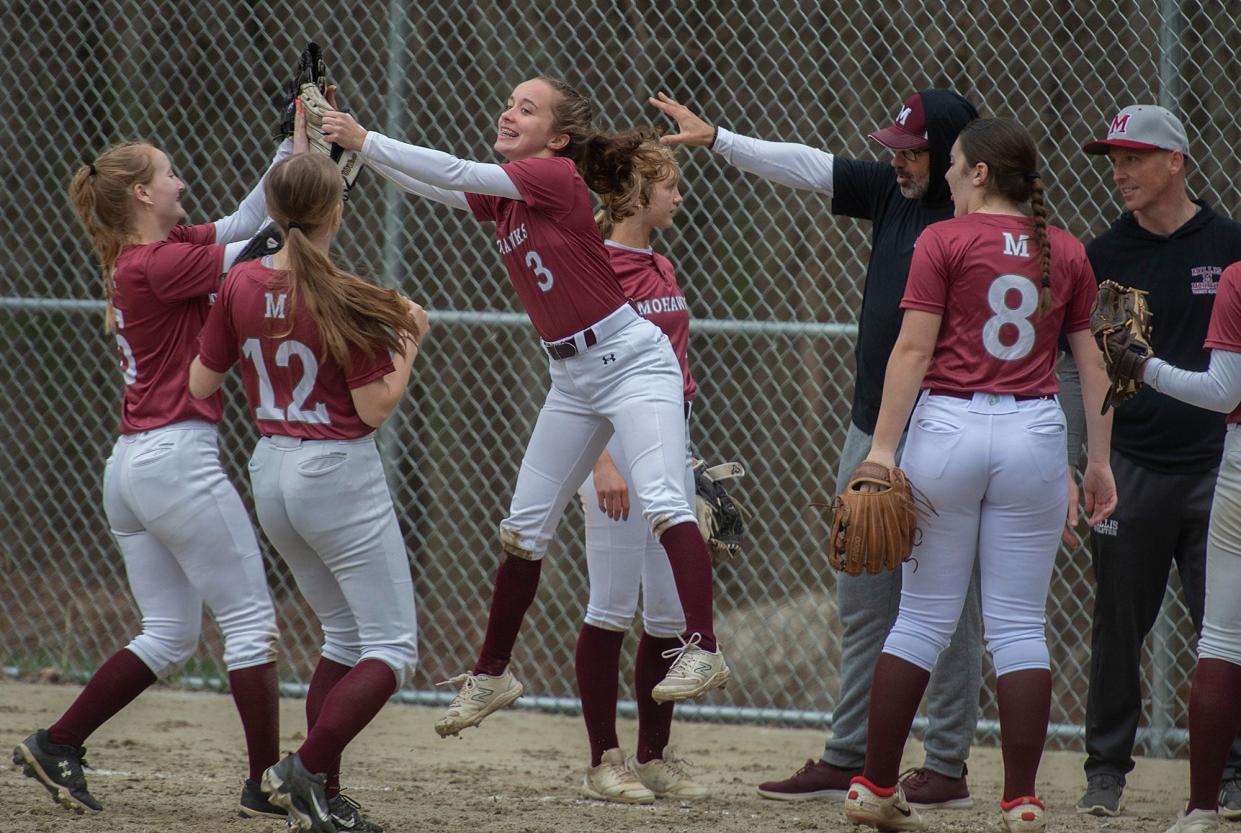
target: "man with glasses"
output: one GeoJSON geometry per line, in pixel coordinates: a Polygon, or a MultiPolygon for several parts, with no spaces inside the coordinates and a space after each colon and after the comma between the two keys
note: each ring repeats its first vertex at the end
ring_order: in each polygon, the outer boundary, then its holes
{"type": "MultiPolygon", "coordinates": [[[[927,225],[953,217],[953,205],[944,176],[949,166],[949,151],[961,129],[979,115],[973,105],[953,91],[925,90],[906,98],[892,124],[869,135],[893,153],[889,161],[856,160],[800,144],[756,140],[710,124],[662,93],[649,102],[677,122],[679,133],[663,137],[666,144],[709,146],[737,168],[791,187],[818,192],[830,198],[832,214],[871,221],[871,244],[855,351],[856,373],[851,419],[837,468],[837,493],[843,490],[851,473],[868,452],[879,409],[886,366],[902,322],[900,306],[916,239],[927,225]]],[[[873,668],[899,608],[901,571],[869,576],[837,575],[837,607],[842,626],[841,690],[833,714],[832,731],[820,761],[811,760],[789,779],[760,784],[759,795],[777,800],[844,799],[851,777],[860,774],[865,757],[870,684],[873,668]]],[[[906,775],[901,784],[909,803],[919,809],[972,807],[964,769],[976,726],[981,672],[981,621],[976,573],[957,630],[935,670],[928,689],[929,726],[925,736],[926,762],[906,775]]]]}

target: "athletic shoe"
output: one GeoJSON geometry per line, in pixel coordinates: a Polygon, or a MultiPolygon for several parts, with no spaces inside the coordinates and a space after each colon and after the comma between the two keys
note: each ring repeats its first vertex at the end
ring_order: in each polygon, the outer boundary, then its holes
{"type": "Polygon", "coordinates": [[[731,674],[720,649],[710,653],[698,647],[702,635],[695,632],[688,641],[682,638],[682,646],[661,653],[664,658],[676,657],[664,679],[653,688],[651,696],[657,702],[676,702],[694,698],[705,692],[718,687],[724,687],[731,674]]]}
{"type": "Polygon", "coordinates": [[[328,799],[328,807],[332,822],[337,832],[348,831],[355,833],[383,833],[383,827],[363,816],[361,812],[359,803],[342,792],[328,799]]]}
{"type": "Polygon", "coordinates": [[[1045,806],[1043,802],[1034,796],[1023,796],[1011,801],[1001,801],[1000,805],[1005,828],[1010,833],[1043,833],[1046,829],[1045,806]]]}
{"type": "Polygon", "coordinates": [[[446,713],[435,725],[436,732],[443,738],[457,734],[464,729],[479,725],[485,717],[517,700],[523,694],[523,686],[515,678],[509,669],[499,676],[467,673],[459,675],[436,685],[448,685],[460,683],[460,690],[450,704],[446,713]]]}
{"type": "Polygon", "coordinates": [[[1076,806],[1077,813],[1109,817],[1118,816],[1125,806],[1123,796],[1125,781],[1124,777],[1106,773],[1088,776],[1088,785],[1086,791],[1076,806]]]}
{"type": "Polygon", "coordinates": [[[710,796],[710,790],[705,786],[695,781],[688,770],[689,762],[675,755],[671,749],[665,749],[662,757],[653,759],[645,763],[640,763],[635,756],[626,760],[626,767],[636,775],[640,782],[658,798],[670,798],[684,800],[698,800],[710,796]]]}
{"type": "Polygon", "coordinates": [[[270,802],[258,782],[247,778],[244,782],[239,803],[239,816],[245,818],[274,818],[283,819],[287,817],[286,810],[270,802]]]}
{"type": "Polygon", "coordinates": [[[587,768],[580,791],[583,796],[591,799],[630,804],[649,804],[654,802],[655,794],[642,783],[636,774],[627,767],[623,754],[618,747],[604,751],[599,765],[587,768]]]}
{"type": "Polygon", "coordinates": [[[870,826],[882,831],[917,831],[925,829],[925,823],[916,811],[907,803],[899,782],[894,788],[886,789],[877,787],[862,776],[856,776],[852,780],[844,802],[846,816],[854,823],[870,826]]]}
{"type": "Polygon", "coordinates": [[[329,813],[325,790],[325,776],[321,774],[312,774],[304,766],[296,753],[290,753],[281,761],[265,770],[262,781],[262,788],[272,803],[285,809],[288,813],[288,825],[293,830],[317,833],[338,833],[329,813]]]}
{"type": "Polygon", "coordinates": [[[841,801],[845,799],[852,778],[861,774],[861,769],[843,769],[822,761],[807,759],[806,764],[793,775],[786,779],[761,783],[757,789],[759,796],[770,799],[792,801],[820,800],[841,801]]]}
{"type": "Polygon", "coordinates": [[[910,769],[899,779],[907,801],[914,808],[921,811],[936,809],[967,809],[973,807],[974,803],[968,789],[965,771],[960,778],[953,778],[925,767],[910,769]]]}
{"type": "Polygon", "coordinates": [[[22,769],[26,776],[38,780],[47,790],[56,802],[67,809],[80,814],[86,811],[102,811],[102,807],[88,791],[83,769],[88,765],[84,759],[86,751],[83,747],[51,744],[47,730],[41,729],[29,736],[14,749],[12,756],[13,763],[22,769]]]}
{"type": "Polygon", "coordinates": [[[1219,814],[1208,810],[1197,809],[1187,814],[1183,812],[1174,824],[1168,829],[1167,833],[1216,833],[1219,829],[1219,814]]]}
{"type": "Polygon", "coordinates": [[[1221,818],[1232,820],[1241,820],[1241,778],[1233,778],[1222,782],[1218,800],[1218,813],[1221,818]]]}

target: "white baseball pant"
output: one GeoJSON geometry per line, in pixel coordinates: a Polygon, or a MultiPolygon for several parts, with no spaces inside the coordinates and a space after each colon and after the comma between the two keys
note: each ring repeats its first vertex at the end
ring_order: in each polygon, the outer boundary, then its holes
{"type": "Polygon", "coordinates": [[[684,480],[686,438],[682,373],[668,338],[660,329],[626,305],[590,329],[599,334],[597,343],[569,358],[550,361],[551,386],[522,461],[508,517],[501,522],[501,543],[506,553],[533,560],[542,559],[567,504],[583,482],[614,433],[629,467],[633,488],[647,525],[658,538],[668,527],[696,520],[684,480]]]}
{"type": "Polygon", "coordinates": [[[1212,504],[1207,549],[1205,614],[1198,650],[1199,658],[1218,659],[1241,666],[1241,432],[1235,424],[1229,424],[1212,504]]]}
{"type": "MultiPolygon", "coordinates": [[[[684,632],[685,621],[669,559],[641,512],[639,499],[633,496],[629,518],[622,520],[612,520],[599,507],[592,474],[587,477],[580,490],[585,516],[585,535],[589,588],[589,597],[585,617],[586,623],[607,630],[628,631],[641,595],[643,630],[654,637],[675,638],[684,632]]],[[[614,435],[606,447],[615,465],[634,495],[633,479],[619,439],[614,435]]],[[[694,479],[687,446],[685,464],[686,494],[694,494],[694,479]]]]}
{"type": "Polygon", "coordinates": [[[159,677],[193,656],[199,640],[204,601],[224,636],[224,662],[230,672],[274,661],[279,633],[257,540],[242,501],[220,465],[215,425],[199,421],[187,421],[144,432],[119,437],[106,464],[103,485],[105,513],[123,556],[130,587],[142,614],[143,631],[126,646],[159,677]]]}
{"type": "Polygon", "coordinates": [[[306,440],[284,436],[263,437],[257,444],[249,464],[257,516],[264,531],[290,569],[298,587],[320,620],[324,634],[323,657],[350,667],[365,659],[379,659],[391,667],[401,687],[418,660],[414,590],[406,550],[373,435],[353,440],[306,440]]]}
{"type": "Polygon", "coordinates": [[[1054,560],[1067,511],[1067,457],[1064,413],[1054,398],[1018,401],[1011,395],[977,393],[969,400],[923,393],[914,409],[901,465],[913,485],[924,493],[936,510],[921,519],[922,538],[914,551],[915,562],[905,563],[898,618],[882,650],[930,671],[949,641],[960,616],[976,556],[979,562],[984,637],[998,675],[1033,668],[1050,668],[1045,636],[1045,606],[1054,560]]]}

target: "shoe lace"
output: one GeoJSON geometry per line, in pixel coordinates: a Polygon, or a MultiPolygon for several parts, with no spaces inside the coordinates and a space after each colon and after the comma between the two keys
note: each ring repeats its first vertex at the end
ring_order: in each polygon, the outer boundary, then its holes
{"type": "Polygon", "coordinates": [[[359,802],[347,795],[342,791],[329,800],[329,809],[333,815],[340,817],[354,817],[360,814],[361,806],[359,802]]]}
{"type": "Polygon", "coordinates": [[[1123,788],[1124,782],[1121,778],[1115,775],[1107,773],[1100,773],[1088,777],[1088,791],[1105,790],[1109,790],[1113,788],[1123,788]]]}
{"type": "Polygon", "coordinates": [[[477,676],[469,672],[461,674],[447,680],[435,683],[436,686],[455,686],[460,685],[460,689],[458,693],[451,702],[450,707],[458,705],[478,688],[477,676]]]}
{"type": "Polygon", "coordinates": [[[702,638],[701,633],[695,631],[688,640],[683,637],[677,637],[681,640],[681,645],[661,652],[661,657],[667,659],[675,657],[669,672],[670,674],[683,661],[690,650],[696,649],[701,642],[702,638]]]}
{"type": "Polygon", "coordinates": [[[692,761],[682,756],[671,750],[665,750],[661,759],[666,769],[670,770],[676,776],[682,778],[688,778],[690,775],[689,768],[693,766],[692,761]]]}
{"type": "Polygon", "coordinates": [[[925,768],[920,767],[909,769],[901,773],[897,781],[904,786],[913,787],[919,787],[925,785],[930,779],[929,771],[925,768]]]}

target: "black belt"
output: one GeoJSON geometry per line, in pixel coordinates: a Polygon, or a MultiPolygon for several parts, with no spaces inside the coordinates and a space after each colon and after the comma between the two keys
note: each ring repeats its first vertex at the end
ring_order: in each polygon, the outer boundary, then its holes
{"type": "MultiPolygon", "coordinates": [[[[952,391],[941,389],[929,389],[929,395],[944,396],[967,400],[972,400],[975,394],[971,392],[952,391]]],[[[1053,398],[1052,394],[1042,395],[1013,394],[1014,400],[1019,401],[1048,400],[1053,398]]],[[[1010,395],[1008,394],[995,394],[998,395],[1010,395]]]]}
{"type": "MultiPolygon", "coordinates": [[[[579,351],[573,339],[551,343],[543,342],[544,349],[552,359],[561,360],[567,359],[577,355],[579,351]]],[[[598,340],[593,329],[587,328],[582,334],[587,349],[594,346],[598,340]]]]}

